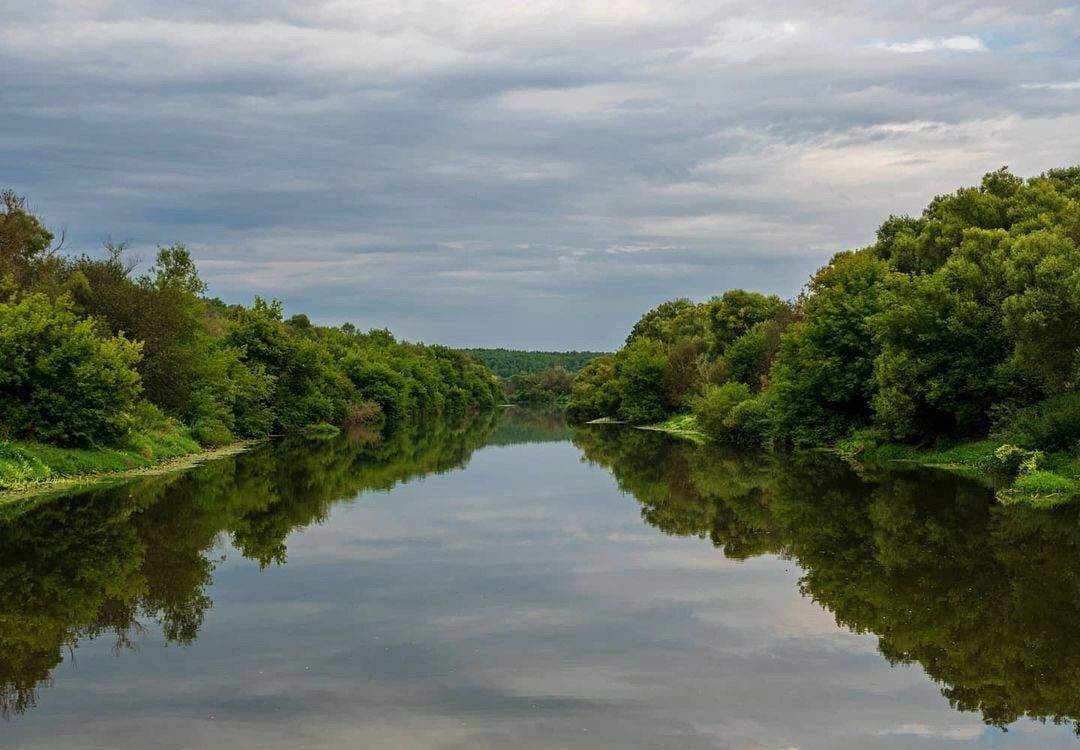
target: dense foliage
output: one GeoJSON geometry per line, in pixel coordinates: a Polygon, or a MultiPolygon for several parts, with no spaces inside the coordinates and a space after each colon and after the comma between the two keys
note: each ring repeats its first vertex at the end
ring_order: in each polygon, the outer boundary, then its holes
{"type": "Polygon", "coordinates": [[[812,277],[801,297],[792,302],[736,289],[699,305],[684,299],[664,303],[642,317],[619,352],[588,364],[576,379],[567,411],[573,419],[616,417],[635,423],[658,422],[676,412],[695,411],[704,430],[719,441],[827,444],[856,429],[872,428],[888,439],[917,442],[995,434],[1030,449],[1077,451],[1080,438],[1080,203],[1080,166],[1021,180],[1004,169],[985,175],[980,185],[935,198],[919,217],[892,216],[880,226],[873,246],[838,254],[812,277]]]}
{"type": "Polygon", "coordinates": [[[508,401],[512,403],[533,406],[562,407],[570,396],[574,375],[559,366],[551,369],[533,373],[520,373],[505,379],[504,385],[508,401]]]}
{"type": "Polygon", "coordinates": [[[70,298],[51,299],[43,294],[26,294],[7,302],[0,302],[0,422],[13,436],[61,444],[84,443],[97,438],[113,438],[124,433],[127,417],[139,392],[139,377],[134,367],[139,359],[140,347],[121,336],[111,337],[99,336],[92,321],[80,318],[73,312],[70,298]]]}
{"type": "Polygon", "coordinates": [[[228,305],[205,296],[206,289],[187,250],[181,246],[161,248],[151,269],[137,276],[121,245],[109,245],[106,258],[60,256],[51,248],[53,236],[14,194],[4,193],[0,218],[0,438],[22,438],[65,445],[84,446],[123,443],[137,413],[154,419],[162,413],[189,426],[192,434],[203,445],[221,444],[234,439],[297,431],[314,424],[408,419],[467,411],[496,404],[502,397],[500,381],[466,354],[444,347],[399,342],[386,330],[360,331],[348,323],[336,329],[314,325],[302,314],[284,320],[280,303],[256,298],[253,306],[228,305]]]}
{"type": "Polygon", "coordinates": [[[534,374],[558,368],[573,373],[578,371],[591,360],[603,354],[598,352],[578,351],[555,352],[512,350],[501,348],[489,349],[474,348],[461,350],[487,367],[498,376],[508,378],[520,374],[534,374]]]}

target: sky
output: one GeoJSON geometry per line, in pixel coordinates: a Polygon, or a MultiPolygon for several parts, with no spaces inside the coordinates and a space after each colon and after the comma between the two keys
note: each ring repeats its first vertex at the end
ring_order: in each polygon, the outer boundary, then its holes
{"type": "Polygon", "coordinates": [[[750,2],[717,0],[321,1],[42,0],[4,7],[0,30],[0,186],[16,189],[75,252],[99,253],[105,240],[128,241],[135,255],[151,260],[157,245],[187,244],[213,294],[233,303],[271,296],[320,323],[389,328],[403,338],[454,345],[554,349],[614,349],[641,313],[669,298],[704,299],[736,286],[791,297],[834,252],[871,244],[878,224],[891,213],[918,213],[927,202],[1004,165],[1024,176],[1080,162],[1080,3],[1053,1],[750,2]]]}

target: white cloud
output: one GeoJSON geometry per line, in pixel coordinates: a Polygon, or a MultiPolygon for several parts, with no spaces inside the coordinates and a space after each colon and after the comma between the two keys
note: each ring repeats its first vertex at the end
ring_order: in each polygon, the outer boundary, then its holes
{"type": "Polygon", "coordinates": [[[1035,83],[1022,84],[1021,88],[1052,90],[1080,90],[1080,80],[1075,81],[1057,82],[1035,83]]]}
{"type": "Polygon", "coordinates": [[[538,0],[532,3],[450,0],[266,0],[257,4],[166,3],[162,0],[44,0],[10,9],[1,26],[0,159],[6,184],[28,195],[52,225],[69,228],[69,246],[93,251],[106,235],[128,240],[149,254],[155,244],[184,241],[194,248],[213,291],[238,300],[275,289],[291,308],[328,320],[359,319],[393,327],[406,319],[411,337],[525,345],[523,330],[545,338],[536,344],[600,348],[615,344],[641,310],[673,296],[710,296],[733,284],[790,296],[832,251],[872,242],[874,228],[888,213],[919,211],[932,196],[969,183],[1005,163],[1024,175],[1071,163],[1080,151],[1072,10],[1050,0],[869,3],[849,0],[824,8],[788,0],[762,5],[733,0],[538,0]],[[528,299],[564,301],[543,315],[528,299]]]}
{"type": "Polygon", "coordinates": [[[917,53],[941,50],[967,52],[984,52],[988,49],[980,38],[967,35],[943,37],[932,38],[928,37],[920,38],[910,42],[903,42],[879,43],[872,46],[896,53],[917,53]]]}
{"type": "Polygon", "coordinates": [[[513,113],[524,113],[535,116],[561,118],[586,118],[607,117],[615,115],[629,105],[646,103],[657,98],[656,93],[649,87],[631,84],[599,84],[564,88],[542,88],[520,89],[500,95],[495,102],[499,109],[513,113]]]}

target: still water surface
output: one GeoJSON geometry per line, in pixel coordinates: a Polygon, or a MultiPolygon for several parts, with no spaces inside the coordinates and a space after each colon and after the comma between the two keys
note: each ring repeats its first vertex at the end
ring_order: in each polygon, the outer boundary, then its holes
{"type": "Polygon", "coordinates": [[[1079,747],[1071,721],[1080,715],[1080,520],[1075,509],[1038,512],[998,507],[983,486],[938,473],[855,471],[827,454],[757,457],[702,449],[652,433],[608,427],[569,430],[556,418],[513,412],[393,434],[283,441],[182,474],[58,497],[0,529],[0,748],[724,748],[762,750],[846,748],[1079,747]]]}

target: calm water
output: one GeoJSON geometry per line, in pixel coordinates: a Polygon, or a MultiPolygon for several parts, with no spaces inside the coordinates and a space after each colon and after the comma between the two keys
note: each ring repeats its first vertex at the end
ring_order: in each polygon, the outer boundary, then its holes
{"type": "Polygon", "coordinates": [[[829,748],[1078,747],[1071,721],[1080,715],[1080,518],[1075,510],[1040,512],[1000,508],[978,484],[927,472],[857,474],[837,459],[818,454],[761,458],[695,448],[652,433],[614,428],[569,430],[556,419],[518,413],[389,436],[285,441],[184,474],[60,497],[0,529],[0,748],[723,748],[772,750],[829,748]]]}

